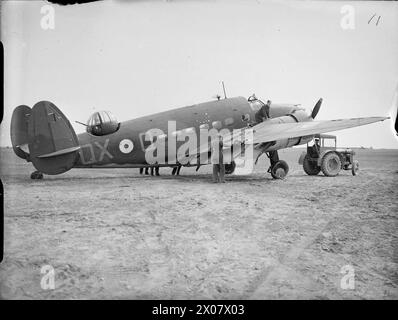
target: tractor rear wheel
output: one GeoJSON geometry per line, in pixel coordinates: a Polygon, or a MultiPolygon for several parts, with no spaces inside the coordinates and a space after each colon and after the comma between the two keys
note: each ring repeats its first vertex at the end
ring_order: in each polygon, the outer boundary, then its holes
{"type": "Polygon", "coordinates": [[[311,160],[311,159],[307,154],[304,158],[303,163],[303,168],[306,174],[309,175],[318,175],[321,170],[316,161],[311,160]]]}
{"type": "Polygon", "coordinates": [[[324,175],[327,176],[337,176],[339,173],[341,169],[341,160],[339,156],[336,152],[330,152],[323,156],[321,165],[321,169],[324,175]]]}

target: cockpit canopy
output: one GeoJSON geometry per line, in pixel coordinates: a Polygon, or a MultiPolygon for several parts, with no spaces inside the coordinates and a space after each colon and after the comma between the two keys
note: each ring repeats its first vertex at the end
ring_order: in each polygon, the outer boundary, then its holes
{"type": "Polygon", "coordinates": [[[256,112],[260,110],[263,105],[264,107],[265,103],[263,102],[255,96],[255,93],[248,98],[248,101],[252,110],[256,112]]]}
{"type": "Polygon", "coordinates": [[[100,136],[110,134],[117,131],[120,125],[112,113],[108,111],[100,111],[94,113],[87,122],[87,132],[93,135],[100,136]]]}

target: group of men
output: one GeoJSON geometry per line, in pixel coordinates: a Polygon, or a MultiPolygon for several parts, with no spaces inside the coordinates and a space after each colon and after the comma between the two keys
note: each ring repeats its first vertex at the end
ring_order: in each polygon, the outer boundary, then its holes
{"type": "MultiPolygon", "coordinates": [[[[154,176],[154,173],[157,177],[158,176],[160,175],[159,170],[159,166],[152,166],[148,167],[141,167],[139,170],[140,174],[144,174],[145,171],[145,175],[149,175],[149,170],[151,176],[154,176]]],[[[180,175],[181,165],[180,165],[173,167],[172,171],[172,175],[180,175]]]]}
{"type": "MultiPolygon", "coordinates": [[[[211,151],[211,162],[213,166],[212,174],[214,183],[225,183],[225,166],[223,162],[223,139],[221,135],[212,140],[211,151]]],[[[263,104],[261,108],[255,113],[255,124],[262,122],[270,117],[270,107],[272,102],[269,99],[266,104],[263,104]]],[[[149,174],[148,170],[150,169],[150,172],[153,177],[154,174],[159,177],[159,166],[145,167],[145,173],[147,176],[149,174]]],[[[179,165],[172,168],[172,175],[180,175],[181,165],[179,165]]],[[[249,98],[249,101],[256,100],[258,99],[254,95],[249,98]]],[[[143,174],[144,168],[140,168],[140,174],[143,174]]]]}

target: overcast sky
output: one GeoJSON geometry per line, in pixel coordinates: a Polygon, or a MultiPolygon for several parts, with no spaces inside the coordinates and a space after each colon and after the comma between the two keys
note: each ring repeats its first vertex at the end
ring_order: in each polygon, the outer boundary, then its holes
{"type": "MultiPolygon", "coordinates": [[[[31,106],[42,99],[52,101],[64,112],[71,122],[75,120],[85,122],[95,110],[111,110],[120,121],[214,99],[214,95],[222,93],[221,80],[225,82],[228,96],[248,96],[254,93],[259,97],[277,102],[300,103],[309,110],[323,96],[324,102],[317,119],[327,119],[391,115],[393,96],[398,84],[398,2],[388,2],[234,1],[224,1],[161,1],[137,2],[115,1],[69,6],[52,5],[55,10],[55,28],[46,30],[41,27],[41,9],[47,2],[37,1],[6,1],[1,3],[1,35],[5,48],[5,113],[1,129],[0,145],[10,145],[9,128],[12,110],[21,103],[31,106]],[[355,29],[343,29],[341,7],[350,3],[355,11],[355,29]]],[[[392,121],[337,132],[340,146],[372,146],[378,148],[398,148],[398,141],[392,133],[392,121]]],[[[84,130],[83,126],[72,123],[78,133],[84,130]]]]}

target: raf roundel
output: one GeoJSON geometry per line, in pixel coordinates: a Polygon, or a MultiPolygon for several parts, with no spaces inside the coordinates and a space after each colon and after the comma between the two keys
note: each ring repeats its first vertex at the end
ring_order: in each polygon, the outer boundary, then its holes
{"type": "Polygon", "coordinates": [[[131,152],[133,150],[134,146],[134,145],[132,141],[128,139],[125,139],[121,141],[119,145],[119,148],[121,152],[126,154],[131,152]]]}

